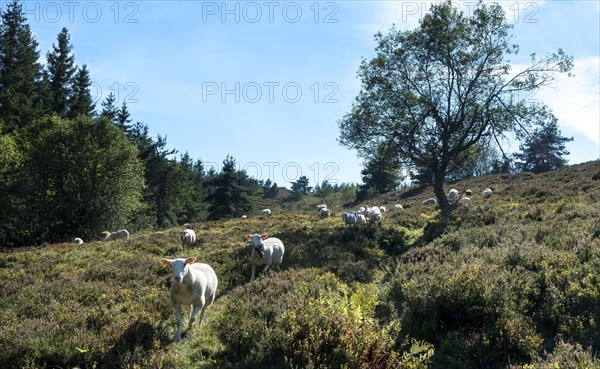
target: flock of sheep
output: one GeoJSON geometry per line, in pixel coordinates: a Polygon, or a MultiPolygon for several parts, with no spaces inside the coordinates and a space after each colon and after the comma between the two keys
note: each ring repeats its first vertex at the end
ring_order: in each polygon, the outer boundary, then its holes
{"type": "MultiPolygon", "coordinates": [[[[170,300],[175,310],[177,322],[175,339],[176,343],[181,339],[182,305],[192,306],[189,322],[189,331],[193,328],[198,313],[200,313],[199,325],[202,326],[206,310],[214,301],[218,284],[218,277],[210,265],[196,262],[196,257],[187,257],[189,258],[160,259],[161,264],[171,267],[172,275],[170,290],[170,300]]],[[[250,242],[252,250],[250,258],[251,270],[250,280],[255,280],[257,267],[261,267],[264,274],[272,267],[278,266],[282,262],[285,251],[284,243],[279,239],[265,234],[248,234],[243,237],[250,242]]],[[[357,211],[343,212],[341,216],[345,225],[367,224],[367,220],[374,222],[379,222],[388,210],[385,206],[373,206],[363,205],[357,211]]],[[[179,239],[184,249],[192,246],[196,241],[196,235],[194,230],[187,228],[180,232],[179,239]]],[[[129,238],[129,232],[125,229],[114,232],[104,231],[101,236],[103,242],[129,238]]],[[[452,203],[471,201],[469,197],[460,198],[459,190],[451,189],[448,194],[448,200],[452,203]]],[[[316,206],[319,217],[328,218],[333,214],[324,203],[316,206]]],[[[436,205],[438,201],[434,198],[423,200],[422,205],[436,205]]],[[[482,193],[485,198],[492,196],[492,189],[486,188],[482,193]]],[[[271,209],[263,209],[260,215],[267,216],[272,215],[271,209]]],[[[394,211],[403,211],[402,204],[395,204],[394,211]]],[[[83,239],[75,238],[72,242],[83,245],[83,239]]],[[[472,190],[465,190],[465,196],[472,196],[472,190]]],[[[248,218],[244,214],[243,219],[248,218]]]]}

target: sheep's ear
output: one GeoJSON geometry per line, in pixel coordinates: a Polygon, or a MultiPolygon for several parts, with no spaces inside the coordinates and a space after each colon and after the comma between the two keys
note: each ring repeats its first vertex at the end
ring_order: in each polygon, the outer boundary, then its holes
{"type": "Polygon", "coordinates": [[[167,266],[171,264],[170,260],[166,259],[160,259],[160,262],[165,266],[167,266]]]}
{"type": "Polygon", "coordinates": [[[244,236],[245,239],[249,239],[253,237],[249,234],[248,234],[244,236]]]}
{"type": "Polygon", "coordinates": [[[270,236],[266,233],[262,234],[261,233],[261,238],[264,239],[268,238],[270,236]]]}
{"type": "Polygon", "coordinates": [[[190,257],[186,259],[186,262],[187,264],[191,264],[195,263],[196,259],[196,257],[190,257]]]}

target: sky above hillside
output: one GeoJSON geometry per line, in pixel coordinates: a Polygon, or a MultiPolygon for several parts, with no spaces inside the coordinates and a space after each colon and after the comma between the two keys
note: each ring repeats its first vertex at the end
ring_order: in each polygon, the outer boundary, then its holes
{"type": "MultiPolygon", "coordinates": [[[[428,9],[429,1],[160,1],[22,1],[30,25],[38,41],[43,62],[62,27],[69,28],[77,65],[88,64],[94,84],[92,92],[99,105],[112,90],[119,103],[126,101],[133,119],[148,124],[152,135],[166,136],[168,146],[218,169],[229,154],[253,177],[272,180],[285,187],[302,175],[309,177],[313,184],[324,181],[360,183],[361,160],[355,152],[340,146],[338,122],[349,109],[360,88],[356,75],[361,59],[374,56],[374,33],[388,31],[394,22],[399,29],[413,29],[428,9]]],[[[514,25],[515,42],[520,45],[520,54],[511,60],[517,68],[527,64],[531,53],[544,54],[562,48],[575,58],[575,77],[559,79],[554,86],[531,97],[546,102],[558,118],[562,135],[575,138],[568,146],[571,164],[600,158],[600,0],[580,1],[502,1],[507,20],[514,25]]],[[[465,12],[472,12],[475,1],[454,3],[465,12]]],[[[3,9],[8,1],[0,1],[3,9]]]]}

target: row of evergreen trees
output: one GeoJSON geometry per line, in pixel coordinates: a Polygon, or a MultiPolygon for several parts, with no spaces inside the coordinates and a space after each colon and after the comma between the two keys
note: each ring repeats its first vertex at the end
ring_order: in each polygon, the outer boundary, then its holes
{"type": "Polygon", "coordinates": [[[111,93],[97,110],[90,89],[92,82],[86,65],[76,66],[68,29],[64,29],[58,34],[57,41],[46,55],[46,65],[41,65],[37,42],[33,36],[21,5],[15,0],[2,10],[0,30],[0,245],[5,247],[65,241],[75,237],[94,240],[101,231],[127,227],[131,230],[162,228],[199,220],[236,216],[251,210],[255,193],[260,189],[258,182],[237,169],[234,158],[226,158],[221,172],[205,171],[201,161],[191,159],[187,153],[176,158],[177,151],[168,149],[165,137],[151,138],[147,124],[138,122],[133,124],[126,103],[119,106],[111,93]]]}

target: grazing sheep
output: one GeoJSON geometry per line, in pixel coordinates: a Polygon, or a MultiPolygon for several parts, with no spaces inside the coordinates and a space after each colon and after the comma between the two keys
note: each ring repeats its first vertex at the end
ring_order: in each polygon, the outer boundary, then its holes
{"type": "Polygon", "coordinates": [[[371,212],[369,218],[370,220],[374,222],[378,222],[380,221],[382,217],[382,213],[380,212],[371,212]]]}
{"type": "Polygon", "coordinates": [[[388,211],[386,207],[385,206],[381,206],[380,208],[379,206],[379,209],[381,213],[381,214],[385,214],[388,211]]]}
{"type": "Polygon", "coordinates": [[[271,214],[271,210],[269,209],[264,209],[261,211],[261,215],[268,216],[272,215],[271,214]]]}
{"type": "Polygon", "coordinates": [[[470,203],[471,199],[468,197],[463,197],[460,201],[463,203],[470,203]]]}
{"type": "Polygon", "coordinates": [[[247,219],[247,215],[243,215],[242,214],[241,219],[247,219]]]}
{"type": "Polygon", "coordinates": [[[367,222],[366,218],[364,214],[357,214],[357,224],[360,224],[364,225],[368,223],[367,222]]]}
{"type": "Polygon", "coordinates": [[[213,269],[209,265],[201,263],[195,263],[196,257],[188,257],[190,258],[166,259],[159,259],[165,265],[170,265],[173,273],[170,290],[170,299],[176,313],[177,321],[177,328],[175,338],[176,343],[181,339],[181,326],[182,320],[181,305],[192,305],[188,330],[192,329],[198,313],[201,311],[199,325],[202,326],[206,310],[214,301],[218,284],[218,279],[213,269]]]}
{"type": "Polygon", "coordinates": [[[472,196],[472,190],[468,189],[465,191],[465,195],[468,196],[472,196]]]}
{"type": "Polygon", "coordinates": [[[402,205],[400,204],[396,204],[394,207],[396,211],[402,211],[403,209],[402,205]]]}
{"type": "Polygon", "coordinates": [[[490,188],[486,188],[483,192],[483,196],[487,198],[491,197],[492,195],[492,190],[490,188]]]}
{"type": "Polygon", "coordinates": [[[350,225],[351,226],[357,223],[357,214],[354,212],[344,212],[341,217],[346,225],[350,225]]]}
{"type": "Polygon", "coordinates": [[[285,249],[283,242],[279,239],[273,237],[269,238],[268,234],[264,234],[260,235],[256,234],[251,235],[249,234],[244,237],[251,240],[252,250],[250,260],[252,267],[251,276],[251,280],[255,280],[256,268],[258,266],[264,266],[263,273],[266,273],[271,266],[275,267],[281,263],[284,255],[285,249]]]}
{"type": "Polygon", "coordinates": [[[459,191],[455,189],[451,189],[448,193],[447,197],[450,202],[455,202],[459,200],[460,196],[459,191]]]}
{"type": "Polygon", "coordinates": [[[330,210],[326,208],[321,208],[319,212],[319,216],[322,218],[326,218],[330,217],[331,213],[331,211],[330,210]]]}
{"type": "Polygon", "coordinates": [[[103,236],[107,236],[102,240],[105,241],[113,241],[119,239],[128,239],[129,237],[129,233],[128,231],[123,229],[112,233],[106,231],[102,233],[103,236]]]}
{"type": "Polygon", "coordinates": [[[78,244],[84,244],[84,241],[80,238],[74,238],[73,241],[73,243],[78,244]]]}
{"type": "Polygon", "coordinates": [[[196,236],[194,231],[190,229],[186,229],[180,232],[180,240],[184,248],[187,247],[191,247],[196,241],[196,236]]]}
{"type": "Polygon", "coordinates": [[[429,198],[425,200],[421,203],[424,205],[437,205],[437,201],[436,198],[429,198]]]}
{"type": "Polygon", "coordinates": [[[317,212],[319,212],[323,209],[326,209],[327,207],[327,205],[323,204],[318,205],[316,206],[317,212]]]}

